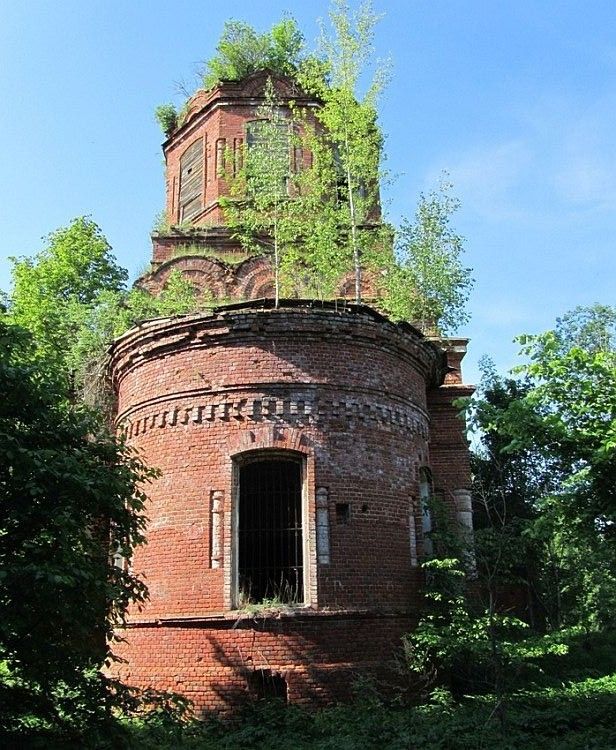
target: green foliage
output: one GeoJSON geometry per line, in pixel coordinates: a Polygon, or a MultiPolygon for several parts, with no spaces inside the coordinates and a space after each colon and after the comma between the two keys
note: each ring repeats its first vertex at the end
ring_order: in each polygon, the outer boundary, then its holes
{"type": "Polygon", "coordinates": [[[588,352],[609,351],[616,351],[616,308],[599,304],[588,307],[579,306],[570,311],[556,321],[555,333],[563,349],[576,347],[588,352]]]}
{"type": "Polygon", "coordinates": [[[356,97],[363,64],[369,57],[375,17],[366,6],[355,18],[344,3],[337,3],[331,15],[334,32],[330,39],[324,35],[322,46],[325,56],[322,64],[314,61],[300,65],[296,77],[302,87],[320,100],[322,106],[308,114],[295,108],[292,102],[281,102],[268,81],[264,105],[257,112],[259,132],[245,150],[243,168],[226,169],[231,195],[224,202],[226,220],[246,247],[268,248],[274,259],[276,298],[283,292],[290,295],[326,297],[334,294],[344,274],[353,268],[356,278],[356,300],[361,301],[361,269],[381,269],[389,244],[374,223],[378,218],[378,195],[382,138],[376,122],[376,97],[382,85],[382,77],[377,76],[361,102],[356,97]],[[291,146],[298,162],[292,169],[290,157],[291,146]],[[325,83],[324,68],[328,69],[331,85],[325,83]]]}
{"type": "Polygon", "coordinates": [[[176,107],[171,102],[157,106],[155,110],[155,117],[165,135],[168,137],[174,132],[178,125],[178,113],[176,107]]]}
{"type": "Polygon", "coordinates": [[[300,72],[299,81],[303,88],[317,97],[322,102],[315,115],[322,126],[336,162],[338,198],[343,209],[338,215],[340,245],[345,245],[355,273],[355,296],[357,304],[361,302],[362,268],[369,265],[377,267],[378,263],[371,263],[373,254],[378,254],[380,236],[365,225],[373,224],[378,214],[381,167],[382,136],[377,124],[377,101],[387,79],[387,71],[382,66],[377,70],[365,94],[360,96],[360,84],[373,54],[374,27],[378,20],[369,3],[363,4],[356,13],[352,13],[346,0],[334,0],[330,14],[331,33],[322,27],[321,46],[327,78],[323,77],[323,66],[305,66],[300,72]]]}
{"type": "Polygon", "coordinates": [[[220,200],[228,225],[247,250],[260,251],[265,247],[272,254],[274,273],[275,299],[277,306],[280,295],[280,258],[288,243],[294,241],[290,217],[289,182],[292,176],[290,166],[290,149],[292,124],[282,110],[282,103],[277,96],[270,77],[266,82],[264,102],[256,111],[256,120],[251,131],[247,135],[248,144],[243,150],[241,168],[235,166],[236,174],[226,175],[230,185],[230,198],[220,200]]]}
{"type": "Polygon", "coordinates": [[[614,347],[614,310],[603,306],[577,309],[563,317],[552,332],[520,338],[528,363],[518,370],[519,380],[507,380],[508,397],[496,399],[498,392],[505,395],[504,382],[494,378],[486,396],[478,400],[473,418],[483,437],[484,454],[477,460],[484,496],[494,496],[494,486],[486,486],[485,481],[496,463],[510,467],[502,500],[508,502],[509,525],[513,517],[519,519],[518,536],[526,550],[527,567],[524,576],[549,627],[557,628],[566,623],[597,627],[610,621],[614,614],[615,568],[614,524],[616,511],[616,438],[614,416],[616,412],[616,351],[614,347]]]}
{"type": "Polygon", "coordinates": [[[616,731],[613,726],[613,707],[616,694],[616,677],[602,669],[595,671],[601,651],[599,645],[607,652],[613,647],[613,638],[602,643],[586,643],[583,660],[576,656],[581,672],[573,678],[568,672],[569,654],[545,658],[555,660],[553,684],[549,684],[552,675],[546,675],[546,683],[528,685],[510,697],[507,728],[504,733],[494,712],[492,696],[468,696],[456,703],[446,689],[435,689],[426,702],[418,705],[409,705],[397,700],[385,699],[366,684],[358,685],[357,697],[351,704],[317,710],[284,705],[278,702],[261,702],[249,706],[241,713],[227,720],[212,719],[186,725],[180,730],[158,725],[143,726],[133,722],[128,728],[135,747],[169,749],[183,746],[189,750],[234,750],[239,747],[267,750],[371,750],[381,747],[396,750],[468,750],[472,748],[495,747],[504,750],[582,750],[612,748],[616,742],[616,731]]]}
{"type": "Polygon", "coordinates": [[[458,698],[465,693],[490,688],[497,695],[502,692],[504,678],[521,664],[527,656],[527,645],[523,639],[528,626],[517,618],[499,612],[492,608],[483,609],[468,596],[466,574],[459,560],[452,558],[430,560],[422,565],[426,572],[425,607],[417,628],[403,639],[406,662],[409,668],[422,678],[423,685],[430,690],[439,685],[445,685],[458,698]]]}
{"type": "Polygon", "coordinates": [[[175,270],[170,273],[163,291],[157,297],[138,287],[126,292],[102,291],[96,303],[83,309],[73,340],[67,349],[66,364],[72,374],[73,387],[76,393],[88,404],[108,411],[109,405],[106,376],[107,351],[113,340],[135,325],[147,319],[185,314],[202,309],[208,300],[199,298],[194,288],[180,271],[175,270]]]}
{"type": "Polygon", "coordinates": [[[243,153],[243,166],[238,172],[231,188],[232,199],[222,202],[229,225],[241,240],[244,248],[253,249],[268,246],[272,256],[274,272],[275,300],[277,306],[280,295],[280,280],[281,256],[287,246],[296,239],[292,217],[294,208],[289,197],[291,174],[290,152],[293,124],[282,110],[282,103],[277,96],[271,78],[267,78],[264,101],[256,112],[257,119],[247,137],[248,144],[243,153]]]}
{"type": "Polygon", "coordinates": [[[218,43],[216,55],[205,63],[202,75],[204,89],[209,89],[222,81],[238,81],[260,70],[268,70],[275,74],[292,75],[296,72],[301,62],[304,39],[293,18],[288,17],[274,25],[270,31],[262,34],[257,33],[250,25],[242,21],[232,20],[226,22],[220,39],[218,43]]]}
{"type": "MultiPolygon", "coordinates": [[[[463,569],[454,559],[439,559],[426,563],[425,606],[417,628],[404,639],[408,667],[423,678],[424,687],[446,687],[457,700],[466,694],[488,694],[503,733],[510,733],[516,701],[525,699],[519,689],[540,682],[549,660],[562,658],[569,652],[573,632],[598,632],[612,625],[616,611],[616,562],[613,527],[616,444],[613,439],[615,400],[614,312],[603,305],[590,309],[577,309],[560,320],[555,331],[521,339],[529,363],[518,369],[518,377],[500,378],[487,366],[483,386],[469,413],[478,448],[473,462],[476,529],[472,551],[475,561],[472,580],[466,582],[463,569]]],[[[444,537],[442,518],[435,526],[444,537]]]]}
{"type": "Polygon", "coordinates": [[[119,552],[128,559],[135,545],[143,543],[145,487],[156,473],[147,469],[122,441],[111,436],[90,412],[66,402],[46,364],[30,356],[35,344],[24,330],[0,321],[0,386],[3,396],[0,412],[0,586],[0,704],[0,729],[15,736],[26,735],[34,727],[61,730],[78,735],[85,725],[107,720],[113,701],[113,686],[105,681],[97,670],[110,654],[107,640],[116,624],[122,622],[129,601],[142,601],[147,593],[144,584],[128,570],[111,565],[111,553],[119,552]]]}
{"type": "Polygon", "coordinates": [[[162,210],[157,212],[154,218],[152,227],[152,231],[161,234],[166,234],[172,229],[166,210],[162,210]]]}
{"type": "Polygon", "coordinates": [[[465,307],[472,284],[471,270],[462,265],[463,239],[451,228],[451,218],[459,206],[459,201],[450,195],[451,184],[443,182],[439,190],[426,195],[421,195],[413,222],[405,218],[396,234],[396,258],[388,269],[386,279],[386,292],[382,304],[393,319],[411,321],[423,330],[446,334],[452,332],[469,320],[465,307]]]}
{"type": "Polygon", "coordinates": [[[578,308],[559,322],[557,329],[538,336],[522,337],[523,353],[530,359],[523,369],[533,386],[519,408],[519,415],[507,411],[501,422],[502,429],[510,439],[510,446],[533,447],[547,462],[558,463],[560,470],[560,485],[540,502],[542,518],[533,530],[534,538],[548,543],[557,576],[553,583],[558,595],[554,617],[556,621],[581,622],[589,626],[610,622],[615,613],[616,569],[616,536],[614,531],[616,518],[616,351],[614,347],[614,310],[599,306],[591,309],[578,308]]]}
{"type": "Polygon", "coordinates": [[[30,331],[37,346],[30,348],[30,356],[45,362],[50,372],[57,380],[58,388],[79,398],[92,406],[105,409],[108,405],[105,372],[107,350],[113,339],[144,319],[193,312],[207,302],[198,298],[193,286],[178,272],[172,272],[161,295],[155,297],[140,289],[126,290],[124,284],[128,273],[115,262],[108,243],[100,229],[91,219],[82,217],[49,235],[46,246],[36,257],[13,260],[13,290],[9,302],[8,320],[30,331]]]}
{"type": "Polygon", "coordinates": [[[256,113],[257,122],[251,123],[242,154],[228,152],[223,172],[230,193],[222,201],[226,223],[248,251],[266,252],[273,257],[275,296],[330,298],[337,295],[342,279],[351,271],[355,280],[355,301],[360,304],[366,275],[378,305],[396,319],[407,319],[443,334],[467,321],[464,305],[472,282],[468,269],[461,266],[462,239],[449,228],[449,220],[458,203],[444,192],[422,197],[415,224],[406,221],[398,234],[399,262],[395,262],[390,228],[381,223],[379,188],[383,176],[382,163],[383,138],[377,120],[377,101],[388,77],[388,67],[378,63],[369,83],[364,86],[373,58],[374,29],[379,19],[368,2],[353,11],[346,0],[333,0],[329,28],[322,25],[319,54],[303,56],[303,39],[293,19],[286,19],[263,35],[241,21],[228,21],[214,57],[206,65],[203,82],[207,89],[221,80],[240,80],[260,69],[291,76],[302,90],[319,101],[319,107],[305,113],[291,101],[280,101],[269,79],[263,104],[256,113]]]}
{"type": "Polygon", "coordinates": [[[66,383],[68,379],[67,362],[70,346],[76,335],[85,314],[96,304],[101,293],[120,293],[123,289],[128,273],[117,264],[109,246],[99,227],[88,217],[78,217],[68,227],[59,229],[49,235],[44,248],[33,258],[12,259],[13,288],[10,300],[9,315],[11,321],[31,331],[36,342],[36,356],[47,361],[66,383]]]}
{"type": "MultiPolygon", "coordinates": [[[[599,348],[588,350],[576,345],[568,347],[556,331],[537,336],[523,338],[523,352],[531,361],[523,369],[533,381],[534,387],[525,400],[525,406],[531,421],[542,429],[534,439],[547,454],[557,456],[569,467],[563,479],[563,489],[572,499],[572,506],[590,522],[600,524],[606,528],[616,522],[616,423],[613,418],[616,411],[616,350],[599,348]]],[[[527,426],[519,425],[512,438],[524,445],[533,439],[527,426]]]]}
{"type": "Polygon", "coordinates": [[[285,107],[277,96],[270,79],[267,80],[264,103],[257,111],[258,119],[243,153],[242,167],[227,176],[231,197],[221,199],[228,225],[247,251],[271,254],[273,260],[276,301],[283,292],[287,296],[331,296],[342,276],[350,267],[340,242],[339,209],[336,190],[335,162],[331,146],[318,136],[312,124],[292,106],[285,107]],[[303,163],[304,154],[311,153],[310,163],[292,166],[291,149],[303,163]]]}
{"type": "Polygon", "coordinates": [[[616,549],[614,531],[616,464],[616,443],[614,435],[616,351],[614,347],[616,311],[601,304],[592,308],[578,308],[560,319],[552,332],[520,338],[528,363],[517,370],[517,377],[501,379],[488,369],[483,387],[470,412],[479,447],[474,460],[478,564],[483,577],[492,569],[491,580],[502,588],[509,582],[521,586],[526,593],[529,620],[535,629],[557,631],[565,625],[596,629],[610,625],[616,612],[616,549]],[[518,552],[518,561],[508,560],[507,549],[518,552]],[[492,539],[492,549],[485,541],[492,539]],[[499,571],[493,570],[497,559],[499,571]]]}
{"type": "MultiPolygon", "coordinates": [[[[143,542],[145,486],[157,473],[145,468],[122,441],[113,437],[104,426],[106,399],[104,374],[107,348],[115,337],[143,318],[193,311],[197,305],[195,291],[179,272],[170,274],[164,291],[157,299],[141,289],[124,290],[125,271],[116,265],[102,232],[90,219],[77,219],[68,227],[51,234],[46,248],[33,259],[14,260],[14,287],[9,310],[0,321],[0,384],[4,398],[0,418],[0,509],[0,602],[3,613],[0,624],[0,731],[34,744],[37,735],[45,745],[56,735],[62,747],[72,742],[84,747],[85,734],[116,741],[110,710],[142,710],[144,698],[139,693],[103,678],[99,670],[104,660],[112,659],[108,640],[114,627],[122,621],[129,601],[141,602],[146,596],[146,586],[125,567],[110,564],[112,553],[129,559],[134,546],[143,542]],[[97,407],[96,413],[86,410],[84,401],[97,407]]],[[[148,704],[159,706],[162,696],[147,695],[148,704]]]]}
{"type": "MultiPolygon", "coordinates": [[[[311,155],[304,162],[302,169],[293,176],[291,215],[295,225],[295,234],[301,242],[291,243],[283,259],[282,266],[286,277],[293,280],[292,292],[298,295],[327,299],[337,295],[343,277],[353,270],[353,258],[349,242],[346,204],[340,200],[340,166],[335,147],[319,123],[308,120],[304,112],[299,116],[300,130],[295,146],[303,153],[311,155]]],[[[358,234],[358,239],[366,249],[365,262],[382,234],[380,228],[373,228],[368,232],[358,234]]]]}

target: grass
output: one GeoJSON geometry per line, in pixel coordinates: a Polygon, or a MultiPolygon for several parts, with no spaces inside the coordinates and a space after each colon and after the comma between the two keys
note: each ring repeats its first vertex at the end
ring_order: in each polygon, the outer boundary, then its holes
{"type": "Polygon", "coordinates": [[[501,750],[606,750],[616,747],[616,728],[612,719],[616,702],[616,675],[569,684],[565,686],[521,693],[511,697],[507,708],[505,728],[501,727],[494,710],[494,701],[488,696],[469,698],[454,704],[443,694],[436,694],[430,703],[417,706],[387,703],[370,693],[357,698],[352,704],[311,712],[305,709],[273,702],[251,705],[230,721],[211,720],[182,727],[130,725],[127,732],[134,748],[157,748],[164,750],[179,747],[189,750],[288,750],[377,750],[471,750],[475,748],[497,748],[501,750]]]}
{"type": "Polygon", "coordinates": [[[191,245],[181,245],[174,249],[173,256],[175,258],[189,256],[197,256],[216,259],[221,261],[230,265],[237,265],[248,259],[251,255],[245,252],[218,252],[212,249],[193,244],[191,245]]]}

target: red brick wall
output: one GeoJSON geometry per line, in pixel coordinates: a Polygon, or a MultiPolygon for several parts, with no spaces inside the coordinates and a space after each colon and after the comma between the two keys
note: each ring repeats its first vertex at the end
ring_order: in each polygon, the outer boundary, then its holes
{"type": "Polygon", "coordinates": [[[302,307],[261,310],[248,307],[145,324],[125,334],[114,346],[111,369],[118,398],[118,421],[147,462],[162,469],[162,477],[150,488],[148,544],[136,552],[132,567],[146,579],[151,599],[141,612],[132,612],[128,644],[119,651],[130,662],[123,674],[127,681],[183,690],[203,708],[226,703],[215,696],[246,690],[245,653],[258,653],[288,677],[290,696],[300,700],[309,695],[342,695],[351,670],[368,668],[399,645],[399,637],[416,614],[420,591],[420,573],[411,561],[411,523],[419,537],[418,468],[432,464],[436,485],[453,490],[467,486],[467,449],[449,401],[453,386],[434,387],[445,378],[445,353],[408,326],[395,326],[367,308],[336,310],[333,303],[321,309],[302,307]],[[304,463],[307,608],[269,624],[266,633],[243,620],[240,629],[224,627],[234,602],[234,460],[251,451],[293,451],[304,463]],[[324,487],[328,493],[330,563],[318,563],[316,539],[316,493],[324,487]],[[213,567],[211,501],[214,494],[221,500],[220,567],[213,567]],[[336,503],[350,504],[349,523],[337,523],[336,503]],[[325,613],[344,612],[338,621],[325,613]]]}
{"type": "Polygon", "coordinates": [[[460,413],[460,407],[454,406],[455,400],[472,395],[473,387],[458,385],[444,385],[429,392],[428,406],[431,417],[430,444],[430,464],[432,471],[435,491],[443,496],[446,501],[453,502],[452,492],[459,489],[470,489],[471,484],[469,451],[465,433],[465,425],[460,413]]]}
{"type": "Polygon", "coordinates": [[[117,674],[127,684],[177,692],[192,700],[197,713],[236,707],[248,698],[248,682],[251,671],[263,669],[280,675],[287,681],[289,701],[315,706],[350,698],[354,681],[359,676],[375,676],[395,680],[396,659],[400,656],[401,636],[412,629],[414,620],[407,616],[387,616],[335,613],[275,616],[186,623],[149,623],[127,629],[122,634],[126,640],[113,649],[126,663],[116,666],[117,674]]]}
{"type": "MultiPolygon", "coordinates": [[[[199,92],[189,101],[189,114],[178,131],[164,144],[166,167],[166,211],[171,223],[179,223],[181,219],[178,206],[180,171],[180,160],[185,151],[197,140],[202,139],[204,152],[202,211],[190,221],[198,225],[224,225],[224,218],[218,203],[219,197],[227,193],[226,181],[221,177],[217,146],[219,140],[224,140],[224,147],[228,154],[240,149],[246,135],[245,128],[246,122],[255,119],[258,113],[258,108],[263,102],[267,73],[259,73],[239,83],[225,83],[210,92],[199,92]]],[[[305,108],[309,112],[316,102],[298,91],[291,80],[275,77],[273,82],[280,100],[284,102],[293,101],[300,108],[305,108]]],[[[226,163],[225,170],[231,170],[233,165],[226,163]]],[[[306,151],[305,158],[310,158],[306,151]]]]}

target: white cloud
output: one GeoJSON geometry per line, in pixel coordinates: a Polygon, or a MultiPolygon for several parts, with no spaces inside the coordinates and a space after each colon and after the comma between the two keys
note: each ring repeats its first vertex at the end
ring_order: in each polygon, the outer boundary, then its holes
{"type": "Polygon", "coordinates": [[[520,209],[513,204],[510,194],[524,178],[532,163],[532,152],[524,140],[512,140],[472,149],[450,163],[447,168],[458,196],[462,197],[464,206],[487,220],[496,220],[520,218],[520,209]]]}
{"type": "Polygon", "coordinates": [[[613,126],[613,114],[616,109],[616,94],[606,93],[601,97],[565,96],[560,93],[545,93],[512,106],[507,139],[492,138],[486,144],[473,144],[464,152],[444,155],[438,166],[429,170],[430,183],[434,184],[436,175],[443,167],[447,168],[464,208],[484,220],[496,222],[511,220],[532,222],[543,225],[557,224],[561,226],[570,222],[583,220],[599,212],[616,211],[616,130],[613,126]]]}

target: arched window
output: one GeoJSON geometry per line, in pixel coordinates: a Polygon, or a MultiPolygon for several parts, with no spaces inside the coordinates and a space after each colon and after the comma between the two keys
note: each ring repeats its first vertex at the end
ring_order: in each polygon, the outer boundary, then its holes
{"type": "Polygon", "coordinates": [[[431,533],[433,530],[433,523],[430,503],[433,496],[433,488],[431,472],[427,467],[422,467],[419,472],[419,492],[420,506],[422,525],[423,547],[424,556],[431,556],[433,553],[433,542],[431,538],[431,533]]]}
{"type": "Polygon", "coordinates": [[[281,603],[296,604],[304,602],[303,505],[302,500],[302,462],[292,454],[265,454],[252,460],[242,461],[238,468],[239,485],[237,495],[237,606],[272,600],[281,603]]]}

